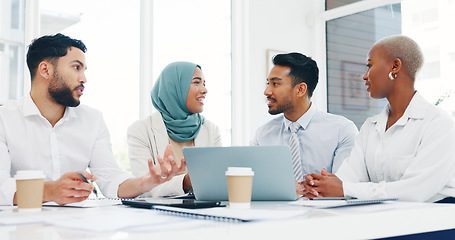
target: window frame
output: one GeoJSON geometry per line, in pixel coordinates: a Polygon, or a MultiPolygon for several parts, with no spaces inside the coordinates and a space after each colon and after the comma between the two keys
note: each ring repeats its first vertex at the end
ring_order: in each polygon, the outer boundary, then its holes
{"type": "Polygon", "coordinates": [[[401,3],[403,0],[365,0],[328,10],[325,10],[325,0],[319,2],[318,9],[320,13],[316,18],[315,27],[315,49],[317,49],[315,56],[319,59],[320,79],[319,86],[315,92],[314,97],[316,105],[320,110],[327,111],[328,107],[327,82],[328,82],[327,73],[327,48],[326,23],[332,20],[350,15],[384,6],[394,4],[401,3]],[[316,97],[321,96],[323,97],[316,97]]]}

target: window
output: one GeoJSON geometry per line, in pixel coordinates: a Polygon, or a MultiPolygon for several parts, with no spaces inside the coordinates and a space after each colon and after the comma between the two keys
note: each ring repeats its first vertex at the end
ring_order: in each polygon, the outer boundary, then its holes
{"type": "Polygon", "coordinates": [[[11,19],[10,23],[11,29],[20,29],[22,17],[23,16],[21,6],[24,3],[19,0],[11,0],[11,19]]]}
{"type": "MultiPolygon", "coordinates": [[[[100,110],[103,115],[110,133],[115,157],[123,169],[129,170],[126,135],[127,127],[140,118],[140,105],[145,104],[151,106],[150,89],[141,92],[140,77],[141,42],[141,8],[140,1],[109,0],[81,0],[76,3],[66,0],[40,0],[41,22],[41,34],[54,34],[58,32],[83,41],[87,47],[86,59],[88,67],[86,74],[88,80],[81,102],[100,110]],[[143,92],[146,96],[137,96],[143,92]],[[142,99],[147,101],[141,104],[142,99]]],[[[153,47],[153,60],[150,66],[144,66],[153,70],[153,76],[147,81],[154,82],[163,68],[169,63],[175,61],[191,61],[201,65],[207,81],[208,94],[203,116],[219,125],[224,144],[230,144],[230,0],[219,1],[199,0],[195,1],[173,0],[154,0],[152,11],[144,14],[153,17],[152,38],[146,47],[153,47]]]]}
{"type": "MultiPolygon", "coordinates": [[[[206,79],[206,86],[208,91],[202,115],[220,127],[223,145],[231,145],[231,0],[195,0],[191,1],[181,0],[155,0],[153,8],[153,78],[149,81],[155,81],[164,67],[171,62],[180,61],[189,61],[200,65],[206,79]]],[[[147,104],[152,104],[149,97],[147,104]]]]}
{"type": "Polygon", "coordinates": [[[368,117],[374,115],[381,111],[386,103],[385,99],[378,100],[370,98],[368,93],[365,89],[362,78],[366,69],[366,57],[369,50],[374,43],[380,39],[387,36],[401,33],[401,13],[400,4],[389,5],[331,20],[326,22],[327,50],[327,74],[328,112],[344,116],[353,121],[359,128],[368,117]]]}
{"type": "Polygon", "coordinates": [[[129,125],[139,118],[139,102],[138,93],[139,89],[140,17],[139,1],[105,0],[81,0],[77,2],[65,0],[40,0],[41,30],[41,35],[48,34],[54,34],[58,32],[83,41],[87,45],[86,59],[87,65],[85,91],[81,99],[81,103],[95,108],[101,111],[109,131],[114,155],[121,168],[129,170],[129,163],[127,155],[127,148],[126,131],[129,125]]]}
{"type": "Polygon", "coordinates": [[[455,101],[454,94],[455,84],[452,79],[455,74],[454,62],[452,60],[452,56],[455,51],[455,36],[453,33],[453,23],[455,20],[455,6],[452,1],[435,1],[415,0],[411,1],[407,0],[402,2],[403,22],[403,34],[408,35],[418,42],[422,49],[425,58],[423,67],[417,76],[416,83],[416,89],[428,100],[455,115],[455,101]]]}
{"type": "Polygon", "coordinates": [[[363,0],[327,0],[326,3],[326,10],[328,10],[332,9],[346,5],[357,2],[361,1],[363,0]]]}
{"type": "MultiPolygon", "coordinates": [[[[455,84],[451,80],[455,72],[453,65],[455,48],[453,44],[455,40],[451,25],[455,20],[455,6],[452,1],[403,0],[396,4],[388,4],[378,0],[365,0],[338,8],[336,17],[326,20],[327,58],[327,82],[328,112],[343,115],[354,121],[359,128],[367,117],[378,114],[386,103],[386,99],[378,100],[371,99],[365,89],[362,77],[365,72],[365,61],[368,51],[375,42],[384,37],[396,34],[404,34],[414,39],[421,47],[425,58],[424,65],[416,78],[415,88],[429,101],[436,104],[455,115],[455,84]],[[344,15],[338,13],[345,11],[349,9],[344,15]]],[[[327,0],[327,6],[333,1],[327,0]]]]}
{"type": "Polygon", "coordinates": [[[20,99],[23,95],[23,81],[24,51],[23,53],[24,45],[24,4],[25,4],[24,0],[4,0],[0,2],[0,15],[2,19],[0,22],[0,46],[0,87],[0,105],[5,101],[11,99],[20,99]]]}

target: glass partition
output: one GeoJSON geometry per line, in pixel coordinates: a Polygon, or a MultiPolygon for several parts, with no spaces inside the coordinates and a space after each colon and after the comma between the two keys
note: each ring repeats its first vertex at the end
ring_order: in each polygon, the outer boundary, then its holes
{"type": "Polygon", "coordinates": [[[366,60],[367,54],[372,45],[378,40],[387,36],[401,33],[401,9],[400,4],[393,4],[331,20],[326,22],[327,50],[327,72],[328,112],[344,116],[351,120],[359,127],[363,124],[367,117],[374,115],[380,112],[386,103],[385,99],[377,100],[370,98],[362,79],[366,69],[366,60]]]}

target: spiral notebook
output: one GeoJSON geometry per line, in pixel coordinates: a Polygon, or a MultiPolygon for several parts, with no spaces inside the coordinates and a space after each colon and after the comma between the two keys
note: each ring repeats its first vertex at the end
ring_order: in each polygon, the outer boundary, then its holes
{"type": "Polygon", "coordinates": [[[197,209],[191,209],[172,207],[162,206],[153,206],[153,209],[168,215],[198,219],[209,220],[214,221],[235,223],[255,221],[264,220],[274,220],[290,218],[305,214],[307,211],[296,211],[295,209],[289,210],[277,210],[255,209],[241,209],[221,208],[217,207],[213,208],[197,209]]]}

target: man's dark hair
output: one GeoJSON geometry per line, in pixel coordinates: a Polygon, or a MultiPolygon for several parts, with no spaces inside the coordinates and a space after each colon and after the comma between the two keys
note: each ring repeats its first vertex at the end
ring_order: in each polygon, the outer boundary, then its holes
{"type": "Polygon", "coordinates": [[[50,61],[53,65],[57,64],[57,59],[66,55],[69,48],[72,47],[77,47],[85,53],[87,49],[85,45],[82,41],[74,39],[59,33],[53,35],[46,35],[39,38],[33,40],[29,46],[26,58],[27,63],[30,73],[32,81],[36,74],[37,69],[39,64],[44,60],[50,61]]]}
{"type": "Polygon", "coordinates": [[[292,79],[293,86],[303,82],[307,85],[308,96],[312,97],[314,89],[316,88],[318,81],[318,75],[319,71],[316,63],[312,58],[296,52],[284,54],[279,54],[273,57],[273,64],[281,66],[289,67],[291,68],[290,75],[292,79]]]}

